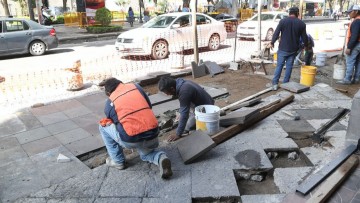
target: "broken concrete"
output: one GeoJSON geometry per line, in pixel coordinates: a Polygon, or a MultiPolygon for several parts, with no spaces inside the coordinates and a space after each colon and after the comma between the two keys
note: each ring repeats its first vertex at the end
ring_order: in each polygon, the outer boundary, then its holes
{"type": "Polygon", "coordinates": [[[287,90],[291,92],[297,93],[301,93],[309,90],[310,88],[310,87],[303,85],[299,83],[293,82],[289,82],[287,83],[283,83],[279,86],[282,88],[287,90]]]}
{"type": "Polygon", "coordinates": [[[207,69],[207,70],[212,77],[217,74],[223,73],[224,71],[224,69],[215,62],[209,61],[205,61],[204,63],[207,69]]]}

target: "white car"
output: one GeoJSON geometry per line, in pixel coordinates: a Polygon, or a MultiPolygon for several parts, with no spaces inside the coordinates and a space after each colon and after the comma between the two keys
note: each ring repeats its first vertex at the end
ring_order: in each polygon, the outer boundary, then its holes
{"type": "MultiPolygon", "coordinates": [[[[178,13],[171,13],[158,16],[154,18],[139,28],[127,31],[119,35],[115,43],[115,49],[123,53],[127,53],[130,55],[150,55],[154,59],[163,59],[167,57],[170,52],[180,52],[180,51],[193,48],[193,28],[191,25],[192,20],[191,13],[185,12],[180,12],[178,13]]],[[[226,39],[227,35],[223,22],[220,22],[206,15],[199,13],[196,14],[197,21],[198,43],[198,47],[207,47],[211,50],[216,50],[220,47],[220,43],[226,39]]]]}
{"type": "MultiPolygon", "coordinates": [[[[265,12],[261,13],[261,40],[270,41],[272,38],[274,32],[280,20],[284,18],[288,17],[288,13],[284,12],[270,11],[269,12],[265,12]]],[[[237,29],[237,36],[241,39],[252,39],[257,40],[259,31],[258,30],[258,15],[256,14],[248,20],[240,24],[237,29]]]]}

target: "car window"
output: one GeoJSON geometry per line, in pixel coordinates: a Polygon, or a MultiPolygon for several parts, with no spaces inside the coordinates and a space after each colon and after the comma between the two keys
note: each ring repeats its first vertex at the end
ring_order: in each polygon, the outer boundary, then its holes
{"type": "Polygon", "coordinates": [[[187,27],[191,25],[190,20],[190,15],[184,15],[186,16],[182,16],[177,19],[174,23],[175,24],[179,24],[181,28],[182,27],[187,27]]]}
{"type": "MultiPolygon", "coordinates": [[[[274,19],[274,15],[272,14],[261,14],[261,21],[272,21],[274,19]]],[[[254,16],[251,20],[253,21],[257,21],[258,15],[254,16]]]]}
{"type": "Polygon", "coordinates": [[[282,20],[283,19],[288,17],[288,14],[279,14],[282,20]]]}
{"type": "Polygon", "coordinates": [[[282,18],[281,14],[278,14],[276,17],[277,20],[281,20],[282,18]]]}
{"type": "Polygon", "coordinates": [[[147,23],[142,26],[145,28],[165,28],[169,26],[175,19],[177,17],[173,16],[159,16],[151,20],[147,23]]]}
{"type": "Polygon", "coordinates": [[[19,31],[28,30],[29,28],[30,27],[26,24],[25,26],[23,23],[23,21],[19,20],[7,20],[9,21],[5,21],[6,31],[9,32],[19,31]]]}
{"type": "Polygon", "coordinates": [[[200,25],[210,23],[210,20],[204,16],[200,15],[197,15],[196,17],[197,25],[200,25]]]}
{"type": "Polygon", "coordinates": [[[3,28],[2,30],[3,25],[2,27],[3,22],[1,20],[0,23],[0,33],[2,33],[3,28]]]}

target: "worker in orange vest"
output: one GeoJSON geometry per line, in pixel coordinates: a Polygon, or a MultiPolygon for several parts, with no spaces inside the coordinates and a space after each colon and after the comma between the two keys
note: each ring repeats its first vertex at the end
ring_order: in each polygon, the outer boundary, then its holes
{"type": "Polygon", "coordinates": [[[349,16],[353,19],[351,23],[350,21],[348,32],[347,30],[346,42],[347,48],[345,51],[346,55],[346,70],[345,77],[343,80],[337,81],[337,84],[349,85],[353,83],[355,84],[359,84],[360,82],[360,64],[359,60],[360,54],[360,5],[354,5],[347,11],[349,12],[349,16]]]}
{"type": "Polygon", "coordinates": [[[163,178],[168,178],[172,175],[171,162],[164,152],[162,151],[155,150],[159,145],[158,137],[159,131],[157,120],[152,110],[152,107],[149,98],[139,85],[130,83],[126,84],[115,78],[111,78],[105,81],[105,93],[110,98],[106,101],[105,108],[105,113],[106,117],[100,121],[99,129],[110,157],[106,159],[106,164],[117,169],[121,170],[126,168],[125,157],[123,153],[123,147],[133,149],[137,149],[141,159],[159,166],[160,172],[160,176],[163,178]]]}

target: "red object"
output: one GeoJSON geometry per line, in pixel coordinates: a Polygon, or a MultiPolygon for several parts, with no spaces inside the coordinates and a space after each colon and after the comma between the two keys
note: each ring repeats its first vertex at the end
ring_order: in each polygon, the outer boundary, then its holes
{"type": "Polygon", "coordinates": [[[56,32],[54,28],[51,29],[49,34],[52,36],[56,36],[56,32]]]}
{"type": "Polygon", "coordinates": [[[113,123],[111,119],[107,118],[104,118],[100,120],[99,123],[102,127],[108,126],[112,124],[113,123]]]}

